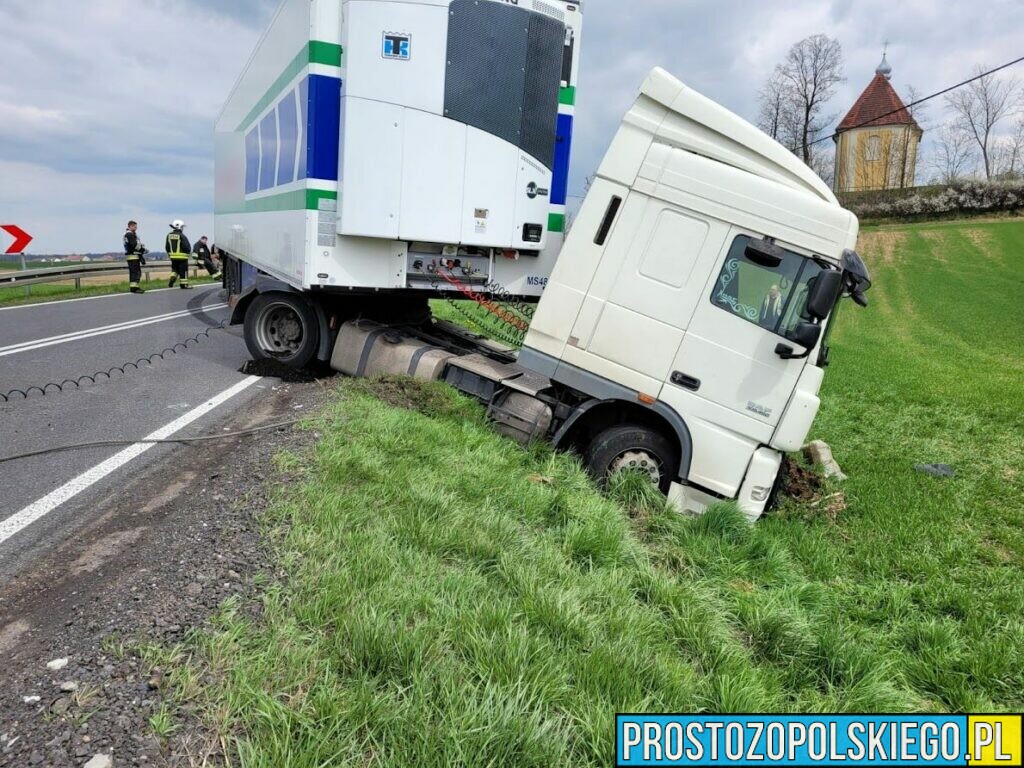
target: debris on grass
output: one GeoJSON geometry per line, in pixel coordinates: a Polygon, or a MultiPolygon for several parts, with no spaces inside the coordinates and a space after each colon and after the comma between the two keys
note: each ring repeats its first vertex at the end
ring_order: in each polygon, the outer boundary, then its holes
{"type": "Polygon", "coordinates": [[[920,464],[915,466],[915,471],[935,477],[942,478],[951,478],[955,477],[956,473],[953,467],[943,464],[920,464]]]}
{"type": "Polygon", "coordinates": [[[847,509],[847,501],[844,493],[837,492],[821,498],[809,505],[810,508],[817,509],[821,509],[824,513],[825,517],[834,523],[837,522],[839,515],[847,509]]]}
{"type": "Polygon", "coordinates": [[[811,469],[787,456],[785,456],[783,469],[784,477],[781,493],[799,502],[813,502],[819,499],[822,486],[822,478],[811,469]]]}
{"type": "Polygon", "coordinates": [[[829,445],[823,441],[818,440],[806,445],[803,449],[803,453],[813,465],[822,467],[825,477],[835,479],[841,482],[847,480],[847,476],[843,473],[838,463],[835,459],[829,445]]]}

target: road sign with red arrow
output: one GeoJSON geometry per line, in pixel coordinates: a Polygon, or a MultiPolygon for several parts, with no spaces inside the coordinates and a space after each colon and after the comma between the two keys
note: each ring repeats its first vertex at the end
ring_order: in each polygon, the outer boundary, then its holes
{"type": "Polygon", "coordinates": [[[27,233],[19,227],[15,225],[0,225],[0,229],[4,230],[14,238],[14,242],[5,254],[22,254],[24,250],[33,239],[32,236],[27,233]]]}

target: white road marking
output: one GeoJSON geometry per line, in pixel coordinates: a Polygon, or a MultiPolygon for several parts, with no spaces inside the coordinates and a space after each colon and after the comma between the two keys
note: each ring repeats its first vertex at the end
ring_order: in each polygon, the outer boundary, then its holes
{"type": "Polygon", "coordinates": [[[20,343],[0,348],[0,357],[52,346],[93,337],[142,327],[184,317],[198,313],[227,307],[227,303],[220,303],[195,309],[182,310],[157,316],[124,322],[107,326],[64,334],[57,336],[20,343]]]}
{"type": "MultiPolygon", "coordinates": [[[[123,297],[134,295],[125,291],[125,293],[113,293],[96,296],[83,297],[70,299],[37,302],[5,307],[0,307],[0,312],[24,309],[29,309],[62,304],[123,297]]],[[[149,294],[172,291],[180,291],[180,288],[164,288],[162,289],[147,289],[144,293],[149,294]]],[[[199,291],[204,288],[221,288],[220,284],[202,284],[197,286],[196,290],[199,291]]],[[[144,301],[144,299],[135,299],[138,301],[144,301]]],[[[12,287],[18,287],[15,283],[12,287]]]]}
{"type": "MultiPolygon", "coordinates": [[[[131,461],[154,447],[154,443],[136,443],[78,476],[0,523],[0,545],[18,533],[131,461]]],[[[260,381],[262,377],[250,376],[145,438],[149,440],[163,440],[171,437],[233,397],[260,381]]]]}

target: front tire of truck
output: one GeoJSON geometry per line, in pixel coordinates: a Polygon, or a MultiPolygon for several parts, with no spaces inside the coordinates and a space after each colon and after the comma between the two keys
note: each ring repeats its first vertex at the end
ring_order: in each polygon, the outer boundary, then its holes
{"type": "Polygon", "coordinates": [[[275,292],[257,295],[245,313],[244,336],[248,350],[255,360],[274,360],[292,368],[299,369],[306,367],[316,356],[319,344],[319,326],[315,309],[302,295],[275,292]]]}
{"type": "Polygon", "coordinates": [[[667,494],[675,477],[675,469],[680,465],[677,452],[670,441],[658,431],[636,424],[614,426],[603,431],[591,441],[584,454],[584,463],[589,473],[600,482],[605,483],[611,477],[623,471],[638,471],[648,475],[653,485],[657,486],[661,492],[667,494]]]}

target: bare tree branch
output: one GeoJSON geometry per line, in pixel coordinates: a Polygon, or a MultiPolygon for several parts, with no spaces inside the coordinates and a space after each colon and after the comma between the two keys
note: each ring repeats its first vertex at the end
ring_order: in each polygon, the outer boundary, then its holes
{"type": "Polygon", "coordinates": [[[921,93],[914,85],[906,85],[904,92],[904,102],[907,106],[907,110],[910,115],[921,128],[925,130],[928,120],[927,108],[926,104],[919,104],[915,106],[909,106],[923,97],[921,93]]]}
{"type": "Polygon", "coordinates": [[[955,122],[944,124],[936,136],[935,145],[929,165],[935,173],[935,179],[938,183],[950,184],[960,180],[971,174],[975,167],[976,160],[973,137],[965,131],[955,122]]]}
{"type": "MultiPolygon", "coordinates": [[[[954,113],[956,126],[973,138],[980,151],[986,178],[992,180],[994,173],[992,153],[995,130],[999,123],[1014,110],[1019,85],[1014,77],[1003,79],[991,73],[949,94],[945,98],[947,104],[954,113]]],[[[974,72],[979,75],[987,69],[979,65],[974,72]]]]}
{"type": "Polygon", "coordinates": [[[811,145],[829,125],[832,118],[823,114],[824,105],[835,95],[836,86],[844,81],[842,48],[838,40],[817,33],[793,45],[777,72],[791,93],[798,134],[797,145],[804,162],[810,165],[812,160],[811,145]]]}
{"type": "Polygon", "coordinates": [[[794,153],[798,155],[800,131],[797,100],[792,88],[781,72],[781,67],[778,65],[759,93],[759,115],[756,123],[763,131],[794,153]]]}

